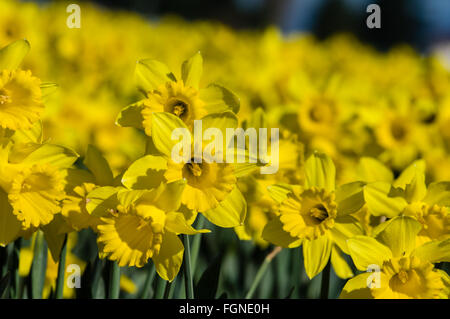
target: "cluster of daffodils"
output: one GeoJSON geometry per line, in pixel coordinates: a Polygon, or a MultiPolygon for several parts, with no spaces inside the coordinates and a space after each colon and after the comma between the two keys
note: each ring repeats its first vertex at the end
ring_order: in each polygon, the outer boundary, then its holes
{"type": "MultiPolygon", "coordinates": [[[[121,267],[141,268],[151,262],[160,278],[173,283],[185,261],[185,245],[190,238],[212,231],[193,226],[197,220],[207,219],[215,232],[229,227],[240,241],[252,241],[262,249],[272,244],[287,249],[302,248],[305,273],[311,280],[331,265],[337,276],[347,281],[339,296],[343,298],[449,298],[450,276],[441,267],[450,261],[450,74],[435,57],[423,57],[407,47],[381,54],[347,36],[337,36],[321,43],[306,35],[281,36],[273,27],[263,32],[237,31],[213,22],[188,23],[172,17],[150,22],[135,14],[102,10],[87,4],[81,7],[82,29],[66,28],[66,4],[56,3],[45,7],[8,0],[0,3],[0,126],[0,246],[7,246],[31,237],[33,248],[45,239],[49,249],[44,296],[52,295],[64,251],[69,247],[66,259],[87,266],[70,251],[76,246],[76,234],[88,228],[96,235],[96,255],[121,267]],[[271,129],[279,129],[279,137],[261,153],[261,142],[256,151],[247,145],[240,149],[226,130],[271,129]],[[173,151],[180,142],[172,137],[177,128],[189,132],[190,148],[188,161],[175,161],[173,151]],[[196,135],[207,136],[209,129],[218,129],[226,139],[205,145],[196,143],[196,135]],[[218,142],[244,156],[246,163],[228,161],[228,156],[218,151],[218,142]],[[260,169],[272,164],[266,157],[276,160],[277,172],[263,175],[260,169]],[[57,84],[41,82],[40,78],[48,78],[57,84]],[[195,121],[201,121],[200,132],[196,132],[195,121]],[[215,162],[204,156],[214,153],[215,162]]],[[[38,250],[24,247],[20,253],[20,275],[26,277],[38,250]]],[[[74,297],[74,291],[64,290],[64,297],[74,297]]],[[[264,141],[274,141],[269,134],[264,141]]],[[[123,276],[123,290],[128,280],[123,276]]]]}

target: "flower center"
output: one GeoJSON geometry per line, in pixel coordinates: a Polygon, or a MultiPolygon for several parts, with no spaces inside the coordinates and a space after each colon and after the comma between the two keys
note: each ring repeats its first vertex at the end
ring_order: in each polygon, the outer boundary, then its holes
{"type": "Polygon", "coordinates": [[[202,174],[202,168],[201,163],[187,163],[187,166],[191,174],[197,177],[200,177],[202,174]]]}
{"type": "Polygon", "coordinates": [[[372,289],[371,292],[375,298],[389,299],[394,298],[434,298],[438,296],[444,287],[444,286],[439,274],[435,271],[433,266],[430,262],[421,260],[414,256],[412,257],[406,257],[394,258],[384,262],[382,268],[381,287],[372,289]]]}
{"type": "Polygon", "coordinates": [[[178,99],[172,107],[172,111],[176,116],[181,117],[184,115],[187,110],[187,104],[184,102],[178,99]]]}
{"type": "Polygon", "coordinates": [[[9,96],[8,92],[7,92],[4,90],[0,90],[0,105],[6,104],[7,103],[11,103],[12,101],[11,97],[9,96]]]}
{"type": "Polygon", "coordinates": [[[406,137],[407,133],[407,130],[405,126],[400,124],[401,123],[393,123],[391,126],[391,132],[394,139],[398,140],[402,140],[406,137]]]}
{"type": "Polygon", "coordinates": [[[415,217],[422,225],[422,229],[419,233],[420,236],[425,236],[431,239],[443,239],[448,233],[450,226],[450,215],[445,207],[442,207],[436,204],[431,206],[425,203],[421,202],[415,202],[407,206],[404,212],[406,215],[410,215],[415,217]]]}
{"type": "Polygon", "coordinates": [[[400,270],[400,271],[397,275],[398,279],[404,284],[408,281],[409,277],[407,272],[404,270],[400,270]]]}
{"type": "Polygon", "coordinates": [[[337,212],[337,206],[334,192],[327,192],[326,190],[313,187],[302,192],[293,193],[281,204],[279,209],[280,217],[284,230],[290,233],[291,237],[306,238],[312,240],[322,236],[326,231],[334,226],[334,222],[337,212]]]}
{"type": "Polygon", "coordinates": [[[316,220],[318,224],[325,220],[329,216],[326,207],[325,208],[323,204],[318,204],[310,210],[310,214],[312,218],[316,220]]]}

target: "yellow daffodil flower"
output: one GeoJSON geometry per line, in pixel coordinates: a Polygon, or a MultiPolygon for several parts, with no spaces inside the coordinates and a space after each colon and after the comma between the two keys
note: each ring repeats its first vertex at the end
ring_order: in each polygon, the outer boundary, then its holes
{"type": "Polygon", "coordinates": [[[263,238],[274,244],[284,247],[291,248],[297,247],[303,244],[303,250],[306,272],[309,278],[313,278],[322,271],[331,258],[331,262],[337,274],[344,279],[353,275],[351,270],[343,258],[342,252],[349,254],[346,239],[362,233],[362,228],[350,214],[355,212],[363,206],[362,193],[363,183],[358,182],[343,185],[336,189],[335,184],[335,167],[330,158],[324,154],[315,153],[308,158],[305,164],[305,171],[306,179],[305,186],[272,186],[271,191],[274,197],[279,203],[278,216],[267,224],[263,232],[263,238]]]}
{"type": "Polygon", "coordinates": [[[347,240],[349,252],[357,268],[366,272],[358,275],[347,282],[341,294],[341,298],[403,299],[407,298],[422,299],[440,298],[449,299],[449,281],[446,272],[435,268],[434,263],[450,260],[450,241],[432,241],[416,247],[416,237],[421,229],[421,224],[411,217],[400,216],[393,219],[376,237],[356,236],[347,240]]]}

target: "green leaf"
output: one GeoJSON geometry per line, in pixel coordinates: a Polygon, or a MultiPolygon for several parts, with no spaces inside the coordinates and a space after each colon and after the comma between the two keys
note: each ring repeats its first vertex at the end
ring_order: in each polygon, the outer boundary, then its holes
{"type": "Polygon", "coordinates": [[[0,70],[13,70],[17,69],[30,49],[30,45],[27,40],[23,39],[24,40],[19,40],[12,43],[8,45],[0,50],[0,70]]]}
{"type": "Polygon", "coordinates": [[[9,288],[11,281],[11,273],[8,271],[4,277],[0,279],[0,299],[7,298],[7,293],[8,295],[9,288]]]}
{"type": "Polygon", "coordinates": [[[31,268],[31,274],[30,272],[31,280],[31,299],[41,299],[44,286],[45,282],[47,265],[47,245],[42,232],[38,231],[36,235],[34,249],[34,256],[31,268]]]}
{"type": "Polygon", "coordinates": [[[168,67],[164,64],[158,61],[150,59],[146,59],[142,60],[138,60],[135,71],[135,78],[138,88],[144,92],[148,92],[157,89],[161,85],[167,82],[176,81],[175,77],[170,71],[168,67]]]}
{"type": "Polygon", "coordinates": [[[183,62],[182,67],[182,78],[185,86],[190,86],[198,89],[199,83],[202,75],[203,69],[203,61],[201,53],[197,52],[195,55],[188,60],[183,62]]]}
{"type": "Polygon", "coordinates": [[[107,161],[96,147],[92,145],[88,145],[88,148],[85,156],[84,163],[92,173],[94,175],[96,180],[96,184],[101,186],[112,185],[113,181],[113,174],[109,165],[107,161]]]}
{"type": "Polygon", "coordinates": [[[218,287],[221,267],[222,261],[222,254],[218,255],[203,273],[200,279],[195,287],[195,294],[196,298],[201,299],[214,299],[216,295],[218,287]]]}

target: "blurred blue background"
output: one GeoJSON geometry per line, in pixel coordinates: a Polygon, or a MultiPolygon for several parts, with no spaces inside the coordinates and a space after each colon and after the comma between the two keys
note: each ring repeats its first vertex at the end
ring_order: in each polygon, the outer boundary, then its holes
{"type": "Polygon", "coordinates": [[[154,18],[164,14],[176,14],[189,20],[206,19],[218,20],[235,28],[263,28],[268,25],[278,25],[284,33],[288,34],[292,32],[312,32],[320,38],[324,38],[336,32],[351,32],[361,40],[374,45],[380,49],[387,49],[399,43],[408,43],[424,53],[438,43],[450,42],[450,0],[218,0],[214,1],[206,0],[130,0],[126,1],[102,0],[95,0],[103,5],[136,11],[154,18]],[[367,14],[366,9],[370,3],[377,3],[381,8],[381,29],[368,29],[366,25],[367,14]]]}

